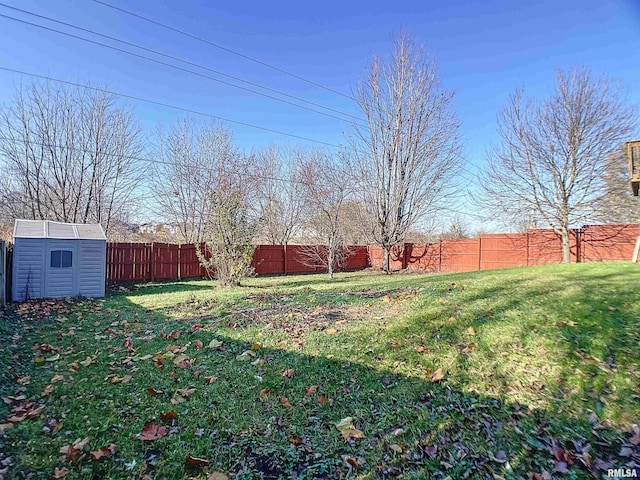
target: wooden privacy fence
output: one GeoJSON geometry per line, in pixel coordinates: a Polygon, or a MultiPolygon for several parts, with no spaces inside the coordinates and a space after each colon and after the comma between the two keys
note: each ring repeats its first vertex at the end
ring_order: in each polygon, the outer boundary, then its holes
{"type": "MultiPolygon", "coordinates": [[[[406,243],[394,248],[391,258],[391,269],[396,270],[405,269],[422,272],[459,272],[562,263],[562,249],[560,236],[550,229],[533,229],[521,234],[486,234],[474,239],[446,240],[432,244],[406,243]]],[[[107,243],[107,283],[141,281],[176,280],[204,277],[206,273],[199,263],[194,243],[181,245],[161,243],[107,243]]],[[[621,225],[589,225],[571,231],[571,254],[573,262],[584,262],[632,259],[635,243],[640,231],[638,224],[621,225]]],[[[258,275],[310,273],[324,271],[320,268],[310,267],[304,263],[304,252],[309,246],[291,245],[260,245],[255,249],[252,265],[258,275]]],[[[352,253],[343,269],[351,270],[382,266],[382,248],[373,246],[352,246],[352,253]]]]}
{"type": "MultiPolygon", "coordinates": [[[[107,243],[107,258],[106,279],[108,283],[166,280],[176,280],[205,277],[207,272],[201,266],[197,257],[195,244],[170,244],[153,242],[148,244],[138,243],[107,243]]],[[[306,266],[304,262],[304,249],[309,247],[295,245],[259,245],[253,255],[252,265],[258,275],[307,273],[322,272],[323,268],[306,266]]],[[[351,247],[352,253],[343,269],[354,270],[369,267],[368,247],[364,246],[351,247]]],[[[207,254],[204,244],[200,247],[207,254]]]]}
{"type": "MultiPolygon", "coordinates": [[[[432,244],[406,243],[398,246],[392,251],[391,268],[397,270],[404,269],[427,272],[459,272],[562,263],[562,246],[560,236],[550,229],[532,229],[520,234],[485,234],[473,239],[455,240],[445,240],[432,244]]],[[[572,262],[586,262],[616,260],[632,260],[636,240],[640,232],[638,224],[626,224],[624,225],[588,225],[578,229],[572,229],[570,237],[572,262]]],[[[371,246],[369,251],[371,266],[382,267],[382,248],[371,246]]]]}

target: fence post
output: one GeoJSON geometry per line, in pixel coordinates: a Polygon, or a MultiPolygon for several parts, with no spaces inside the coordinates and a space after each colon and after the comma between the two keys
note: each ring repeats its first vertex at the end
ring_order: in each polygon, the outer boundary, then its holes
{"type": "Polygon", "coordinates": [[[6,250],[6,245],[4,241],[0,240],[0,308],[4,308],[6,305],[6,279],[7,281],[6,272],[6,265],[7,261],[6,250]]]}
{"type": "Polygon", "coordinates": [[[285,274],[285,276],[288,272],[288,259],[287,244],[284,244],[283,247],[283,264],[284,262],[283,269],[283,274],[285,274]]]}
{"type": "Polygon", "coordinates": [[[177,253],[177,275],[179,282],[181,279],[181,248],[182,244],[178,244],[177,253]]]}
{"type": "Polygon", "coordinates": [[[149,261],[150,269],[150,281],[153,282],[155,278],[155,273],[154,268],[155,270],[154,251],[154,242],[152,242],[150,248],[150,257],[149,261]]]}

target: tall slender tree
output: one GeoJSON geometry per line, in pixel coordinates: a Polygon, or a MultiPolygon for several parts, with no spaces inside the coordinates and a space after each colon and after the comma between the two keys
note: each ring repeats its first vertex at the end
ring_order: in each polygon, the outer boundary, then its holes
{"type": "Polygon", "coordinates": [[[458,130],[459,124],[452,108],[453,93],[442,88],[435,60],[415,44],[409,36],[401,35],[394,41],[391,55],[386,59],[374,57],[367,76],[354,90],[354,97],[367,121],[367,128],[355,127],[354,143],[355,155],[355,175],[360,186],[362,204],[367,207],[366,218],[371,220],[371,237],[384,249],[383,270],[390,272],[390,249],[404,240],[409,229],[430,213],[434,213],[443,200],[453,193],[451,186],[460,162],[458,130]]]}

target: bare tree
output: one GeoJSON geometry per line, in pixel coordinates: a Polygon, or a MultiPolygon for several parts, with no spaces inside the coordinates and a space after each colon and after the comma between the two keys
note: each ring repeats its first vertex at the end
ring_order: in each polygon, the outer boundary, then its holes
{"type": "Polygon", "coordinates": [[[210,215],[212,206],[211,196],[216,189],[220,178],[232,170],[240,154],[234,143],[231,131],[223,125],[213,122],[206,124],[195,124],[187,118],[166,129],[159,128],[159,144],[157,153],[160,163],[156,165],[153,177],[152,188],[160,215],[165,220],[178,225],[184,243],[197,243],[203,240],[206,222],[210,215]]]}
{"type": "Polygon", "coordinates": [[[356,157],[355,175],[360,184],[363,205],[368,209],[368,217],[373,219],[371,230],[372,238],[384,249],[383,270],[390,272],[389,260],[391,248],[403,241],[409,229],[428,214],[433,212],[452,191],[450,187],[460,162],[458,132],[459,125],[451,105],[453,94],[441,88],[435,61],[431,58],[408,37],[403,35],[394,41],[392,55],[385,61],[375,56],[370,67],[368,75],[355,89],[354,97],[367,120],[367,128],[355,127],[354,146],[356,157]]]}
{"type": "Polygon", "coordinates": [[[492,149],[483,181],[485,204],[514,218],[538,218],[555,230],[562,240],[563,263],[571,263],[570,228],[592,220],[597,216],[597,211],[607,193],[605,178],[607,158],[614,153],[633,130],[635,110],[624,102],[616,85],[604,77],[595,79],[587,68],[575,68],[567,72],[558,71],[555,91],[546,100],[525,100],[522,88],[511,96],[509,105],[499,114],[498,126],[501,143],[492,149]]]}
{"type": "Polygon", "coordinates": [[[330,278],[334,278],[335,270],[345,265],[347,259],[352,253],[350,248],[345,242],[345,233],[342,220],[346,203],[352,194],[352,190],[348,182],[348,172],[341,160],[323,151],[316,150],[309,153],[301,168],[301,180],[304,186],[307,210],[305,225],[306,229],[305,236],[311,239],[314,244],[303,247],[301,251],[302,263],[311,267],[321,267],[326,269],[330,278]]]}
{"type": "Polygon", "coordinates": [[[200,262],[205,268],[210,276],[216,276],[221,286],[227,287],[240,286],[241,279],[254,273],[251,263],[255,247],[255,236],[258,225],[258,219],[251,208],[250,191],[255,185],[236,175],[229,175],[220,179],[214,191],[209,197],[210,204],[204,226],[203,237],[207,248],[204,252],[198,245],[196,251],[200,262]]]}
{"type": "Polygon", "coordinates": [[[260,238],[272,245],[287,245],[293,236],[299,233],[303,213],[305,206],[305,197],[300,179],[300,168],[301,160],[304,156],[304,151],[300,149],[285,148],[272,146],[256,154],[259,171],[259,176],[257,184],[258,202],[261,220],[260,238]]]}
{"type": "Polygon", "coordinates": [[[114,95],[103,89],[60,86],[33,83],[27,87],[19,89],[13,103],[0,111],[0,168],[3,180],[0,195],[0,203],[4,217],[42,219],[80,223],[99,222],[109,232],[113,220],[125,217],[132,206],[134,195],[141,179],[141,166],[138,157],[142,150],[140,130],[131,111],[116,104],[114,95]]]}

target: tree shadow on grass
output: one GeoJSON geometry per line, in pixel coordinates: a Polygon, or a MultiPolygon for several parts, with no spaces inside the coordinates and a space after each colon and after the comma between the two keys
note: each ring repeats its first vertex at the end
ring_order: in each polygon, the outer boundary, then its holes
{"type": "MultiPolygon", "coordinates": [[[[110,301],[77,303],[75,321],[50,318],[32,324],[31,341],[59,345],[67,352],[62,360],[35,365],[27,394],[35,399],[57,373],[65,376],[49,395],[38,400],[47,404],[41,419],[22,422],[6,433],[0,444],[20,465],[12,471],[17,478],[50,476],[54,468],[63,466],[57,451],[77,438],[89,437],[92,451],[113,442],[118,446],[115,455],[98,463],[86,456],[68,466],[71,478],[187,478],[199,474],[186,463],[188,455],[208,461],[208,472],[216,470],[242,478],[502,478],[527,478],[530,472],[570,471],[574,478],[592,478],[604,469],[640,460],[640,450],[631,444],[622,445],[630,436],[603,425],[594,426],[583,412],[568,411],[551,404],[542,407],[473,391],[474,379],[445,375],[443,379],[398,374],[378,364],[375,353],[366,353],[371,345],[362,345],[363,356],[357,360],[340,358],[340,339],[315,332],[305,339],[272,340],[267,329],[232,332],[214,322],[196,326],[161,316],[121,297],[117,305],[126,306],[124,315],[110,307],[110,301]],[[146,443],[135,437],[149,420],[168,428],[168,435],[146,443]],[[63,419],[65,427],[54,433],[43,431],[52,419],[63,419]],[[92,362],[69,374],[69,364],[96,355],[92,362]],[[351,416],[353,429],[342,434],[335,424],[351,416]],[[174,410],[177,417],[163,421],[160,415],[174,410]],[[192,394],[179,393],[194,387],[192,394]],[[161,336],[161,331],[179,333],[161,336]],[[76,334],[66,336],[72,326],[76,334]]],[[[518,300],[501,298],[484,324],[500,324],[503,314],[514,309],[518,300]]],[[[456,287],[438,314],[445,317],[457,294],[465,302],[484,301],[491,290],[465,297],[456,287]]],[[[468,342],[463,332],[441,328],[439,341],[468,342]]],[[[579,295],[586,301],[594,297],[586,287],[579,295]]],[[[519,294],[529,296],[535,292],[520,285],[519,294]]],[[[455,357],[463,371],[465,356],[455,357]]],[[[489,368],[488,376],[500,373],[489,368]]],[[[484,302],[477,309],[486,313],[484,302]]],[[[456,342],[448,347],[460,350],[456,342]]]]}

